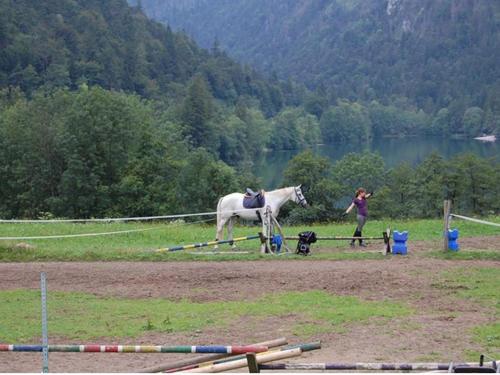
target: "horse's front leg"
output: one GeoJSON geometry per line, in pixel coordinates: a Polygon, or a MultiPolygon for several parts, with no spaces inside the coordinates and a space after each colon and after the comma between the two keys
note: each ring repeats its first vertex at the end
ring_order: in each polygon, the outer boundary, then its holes
{"type": "MultiPolygon", "coordinates": [[[[216,239],[214,240],[218,241],[223,239],[223,230],[227,219],[221,217],[217,224],[216,237],[216,239]]],[[[216,244],[214,247],[214,249],[218,249],[218,245],[216,244]]]]}
{"type": "Polygon", "coordinates": [[[266,240],[264,243],[261,243],[261,253],[264,254],[266,253],[267,243],[268,239],[267,238],[268,233],[267,232],[267,225],[268,225],[266,216],[261,213],[262,229],[262,233],[266,240]]]}

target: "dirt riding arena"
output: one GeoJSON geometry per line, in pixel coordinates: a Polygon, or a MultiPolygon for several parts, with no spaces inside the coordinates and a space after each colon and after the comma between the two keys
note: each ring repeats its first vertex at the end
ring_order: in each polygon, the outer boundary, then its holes
{"type": "MultiPolygon", "coordinates": [[[[255,299],[269,292],[321,290],[338,295],[355,296],[369,301],[393,300],[409,304],[416,311],[408,317],[392,319],[386,324],[371,322],[360,324],[350,324],[340,333],[325,332],[306,339],[294,337],[290,329],[294,314],[277,319],[264,319],[259,326],[247,325],[244,319],[222,329],[208,329],[183,335],[151,333],[129,340],[112,340],[103,337],[102,343],[169,344],[244,344],[286,336],[291,343],[321,340],[323,349],[307,353],[295,361],[302,362],[361,361],[383,361],[462,360],[465,350],[478,350],[470,336],[470,327],[492,322],[492,312],[486,307],[453,298],[453,290],[436,288],[435,284],[443,271],[472,266],[500,267],[500,262],[488,261],[461,261],[439,260],[417,255],[430,244],[421,243],[412,245],[411,254],[405,257],[397,256],[377,260],[353,261],[308,261],[184,262],[13,263],[0,264],[0,284],[2,290],[27,288],[39,290],[39,271],[45,271],[48,277],[49,291],[78,291],[103,296],[138,298],[188,299],[194,301],[234,301],[255,299]]],[[[168,362],[184,354],[104,354],[50,353],[50,372],[133,372],[145,367],[168,362]]],[[[0,370],[4,372],[39,372],[41,368],[41,355],[36,353],[0,353],[0,370]]],[[[475,240],[484,249],[484,244],[499,243],[500,237],[487,239],[465,239],[471,247],[475,240]]]]}

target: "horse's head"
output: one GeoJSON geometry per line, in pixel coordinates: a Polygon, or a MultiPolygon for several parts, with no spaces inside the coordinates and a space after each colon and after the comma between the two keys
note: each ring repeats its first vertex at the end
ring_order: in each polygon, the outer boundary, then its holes
{"type": "Polygon", "coordinates": [[[301,185],[294,187],[294,199],[295,203],[300,204],[303,208],[308,207],[308,204],[304,195],[303,194],[302,189],[302,185],[301,185]]]}

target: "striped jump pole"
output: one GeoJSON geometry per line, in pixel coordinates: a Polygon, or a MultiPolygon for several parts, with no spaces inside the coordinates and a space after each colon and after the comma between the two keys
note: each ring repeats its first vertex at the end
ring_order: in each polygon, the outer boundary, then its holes
{"type": "MultiPolygon", "coordinates": [[[[367,236],[356,237],[352,236],[316,236],[317,241],[330,240],[352,241],[357,240],[383,240],[386,247],[386,253],[391,253],[391,246],[390,241],[392,232],[390,228],[387,228],[386,231],[382,232],[382,236],[378,237],[374,236],[369,237],[367,236]]],[[[289,240],[300,240],[300,236],[285,236],[284,239],[289,240]]]]}
{"type": "MultiPolygon", "coordinates": [[[[48,345],[48,352],[68,352],[91,353],[213,353],[236,354],[243,354],[251,352],[258,353],[268,351],[268,346],[222,346],[218,345],[210,346],[166,346],[144,345],[48,345]]],[[[43,352],[43,345],[20,345],[0,344],[0,352],[43,352]]]]}
{"type": "MultiPolygon", "coordinates": [[[[208,355],[204,354],[199,356],[190,356],[187,358],[171,362],[133,371],[135,373],[143,373],[166,372],[174,372],[179,371],[180,368],[195,368],[198,364],[205,363],[212,363],[221,359],[234,358],[240,355],[235,355],[231,357],[231,354],[212,354],[208,355]]],[[[250,344],[253,346],[266,346],[269,348],[274,348],[288,344],[287,339],[282,337],[281,338],[250,344]]]]}
{"type": "MultiPolygon", "coordinates": [[[[259,366],[259,369],[264,370],[324,370],[340,370],[345,371],[350,370],[361,371],[365,370],[378,371],[446,371],[454,367],[462,367],[474,369],[478,369],[478,363],[455,363],[450,363],[282,363],[264,364],[259,366]]],[[[487,367],[496,368],[494,362],[485,363],[482,365],[486,365],[487,367]]]]}
{"type": "Polygon", "coordinates": [[[225,244],[231,244],[235,242],[243,241],[248,240],[258,239],[261,237],[258,235],[252,235],[248,236],[240,237],[230,240],[222,240],[210,241],[201,243],[197,243],[188,245],[178,246],[167,248],[161,248],[154,251],[158,252],[171,252],[191,249],[216,245],[225,244]]]}
{"type": "MultiPolygon", "coordinates": [[[[317,236],[316,238],[318,241],[323,240],[360,240],[358,239],[365,240],[386,240],[386,236],[378,237],[369,237],[365,236],[361,237],[347,236],[317,236]]],[[[286,236],[285,239],[290,240],[298,240],[301,238],[298,236],[286,236]]]]}

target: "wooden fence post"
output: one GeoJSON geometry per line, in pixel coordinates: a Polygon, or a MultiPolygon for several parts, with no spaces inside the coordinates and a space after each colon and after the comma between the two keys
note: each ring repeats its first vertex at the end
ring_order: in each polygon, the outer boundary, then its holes
{"type": "Polygon", "coordinates": [[[251,373],[260,373],[259,365],[257,361],[257,358],[255,353],[247,353],[246,356],[248,366],[250,374],[251,373]]]}

